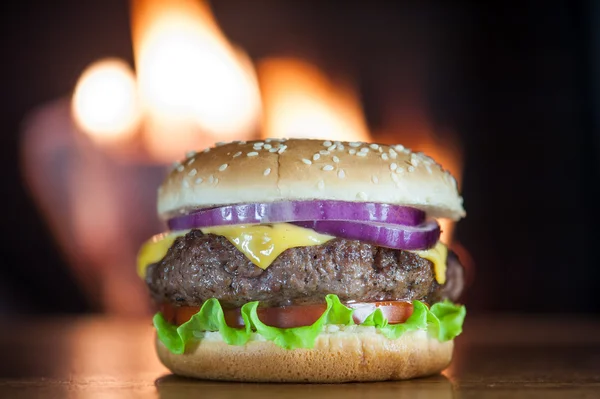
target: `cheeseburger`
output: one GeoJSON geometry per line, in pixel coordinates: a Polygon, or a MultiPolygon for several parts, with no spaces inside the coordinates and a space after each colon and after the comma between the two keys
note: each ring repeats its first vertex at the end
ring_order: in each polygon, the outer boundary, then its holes
{"type": "Polygon", "coordinates": [[[463,270],[456,256],[440,240],[439,217],[457,220],[465,215],[455,179],[431,158],[398,145],[295,139],[269,139],[262,141],[222,143],[198,153],[191,153],[174,167],[158,191],[158,213],[168,226],[168,231],[151,238],[139,251],[138,268],[159,310],[153,319],[157,334],[156,348],[161,361],[175,374],[206,379],[275,382],[329,382],[399,380],[438,373],[451,362],[454,338],[461,333],[466,308],[456,303],[463,288],[463,270]]]}

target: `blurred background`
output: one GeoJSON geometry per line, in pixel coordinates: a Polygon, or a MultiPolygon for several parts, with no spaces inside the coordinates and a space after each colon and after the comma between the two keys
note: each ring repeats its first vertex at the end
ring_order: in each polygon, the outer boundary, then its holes
{"type": "Polygon", "coordinates": [[[2,182],[3,233],[0,245],[0,316],[98,312],[139,316],[150,312],[144,285],[135,272],[135,253],[143,241],[164,228],[154,213],[156,188],[173,161],[216,141],[281,136],[307,136],[398,143],[429,153],[455,174],[462,189],[468,216],[455,226],[445,222],[444,239],[457,251],[468,268],[469,285],[463,299],[470,311],[590,313],[600,310],[600,299],[595,293],[600,274],[596,237],[598,222],[600,151],[600,3],[592,0],[465,3],[363,1],[219,0],[209,4],[191,0],[77,1],[46,2],[35,0],[4,5],[0,39],[2,45],[0,115],[0,170],[2,182]]]}

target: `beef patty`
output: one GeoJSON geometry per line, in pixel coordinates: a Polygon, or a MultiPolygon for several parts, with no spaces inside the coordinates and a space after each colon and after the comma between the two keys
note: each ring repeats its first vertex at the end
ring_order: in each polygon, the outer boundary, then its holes
{"type": "Polygon", "coordinates": [[[354,240],[334,239],[322,245],[293,248],[285,251],[265,270],[254,265],[223,236],[204,234],[199,230],[193,230],[184,236],[177,238],[165,257],[160,262],[150,265],[147,270],[146,282],[156,303],[170,303],[182,306],[199,306],[204,301],[213,297],[219,299],[224,307],[239,307],[250,301],[259,301],[265,306],[323,303],[326,294],[336,294],[342,302],[363,302],[387,300],[421,300],[431,304],[445,298],[456,300],[463,289],[463,274],[462,267],[454,255],[448,257],[447,283],[441,286],[435,281],[432,263],[410,252],[380,247],[354,240]]]}

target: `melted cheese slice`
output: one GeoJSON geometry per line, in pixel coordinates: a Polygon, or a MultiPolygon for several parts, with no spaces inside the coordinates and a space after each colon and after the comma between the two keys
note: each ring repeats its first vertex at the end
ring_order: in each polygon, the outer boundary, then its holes
{"type": "MultiPolygon", "coordinates": [[[[313,230],[285,223],[270,225],[248,225],[208,227],[200,229],[204,234],[212,234],[224,236],[255,265],[263,269],[267,268],[281,253],[290,248],[305,246],[322,245],[335,237],[318,233],[313,230]]],[[[138,254],[137,263],[139,277],[145,278],[146,269],[150,264],[158,262],[165,256],[177,237],[185,235],[189,231],[180,231],[156,235],[143,244],[138,254]]]]}
{"type": "Polygon", "coordinates": [[[137,271],[139,276],[143,279],[145,278],[147,268],[150,264],[158,262],[163,259],[174,242],[177,237],[185,235],[188,231],[180,231],[178,232],[171,232],[159,234],[152,237],[143,244],[138,252],[137,261],[137,271]]]}
{"type": "Polygon", "coordinates": [[[325,235],[318,233],[313,230],[285,223],[269,225],[233,226],[210,227],[201,229],[202,233],[220,235],[226,238],[253,263],[260,268],[265,269],[284,251],[290,248],[305,246],[321,245],[334,238],[333,236],[325,235]]]}
{"type": "MultiPolygon", "coordinates": [[[[271,225],[225,226],[211,227],[199,229],[205,234],[212,234],[224,236],[256,266],[265,269],[286,249],[304,246],[321,245],[335,237],[318,233],[313,230],[285,223],[271,225]]],[[[187,234],[189,230],[157,234],[143,244],[138,253],[137,264],[138,275],[144,279],[148,265],[161,261],[165,256],[177,237],[187,234]]],[[[410,251],[433,263],[436,281],[440,284],[444,284],[446,280],[447,247],[439,241],[433,248],[426,250],[410,251]]]]}
{"type": "Polygon", "coordinates": [[[437,282],[441,285],[445,284],[446,280],[447,259],[448,249],[442,242],[438,241],[436,245],[432,248],[425,250],[411,251],[419,256],[432,262],[433,263],[435,276],[437,282]]]}

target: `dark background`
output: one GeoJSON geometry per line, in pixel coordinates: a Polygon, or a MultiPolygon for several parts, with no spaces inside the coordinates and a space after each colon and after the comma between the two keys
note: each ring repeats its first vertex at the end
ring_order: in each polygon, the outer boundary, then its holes
{"type": "MultiPolygon", "coordinates": [[[[390,110],[403,114],[415,104],[424,109],[434,127],[457,133],[466,151],[463,191],[468,215],[457,227],[457,238],[469,251],[476,264],[475,284],[470,287],[465,299],[470,311],[593,312],[600,310],[600,296],[596,294],[600,273],[597,237],[599,193],[598,91],[600,74],[598,21],[600,1],[487,2],[472,3],[359,1],[329,2],[318,1],[224,0],[212,4],[224,32],[256,60],[269,55],[296,55],[309,58],[332,74],[349,74],[357,79],[371,128],[384,129],[390,110]]],[[[0,206],[4,209],[0,247],[0,312],[47,313],[79,312],[90,310],[53,245],[52,239],[21,183],[18,147],[20,123],[30,109],[71,92],[81,71],[93,61],[106,56],[117,56],[132,62],[128,2],[111,0],[99,2],[63,1],[59,2],[31,1],[4,5],[0,25],[2,94],[0,98],[0,170],[2,182],[0,206]]]]}

